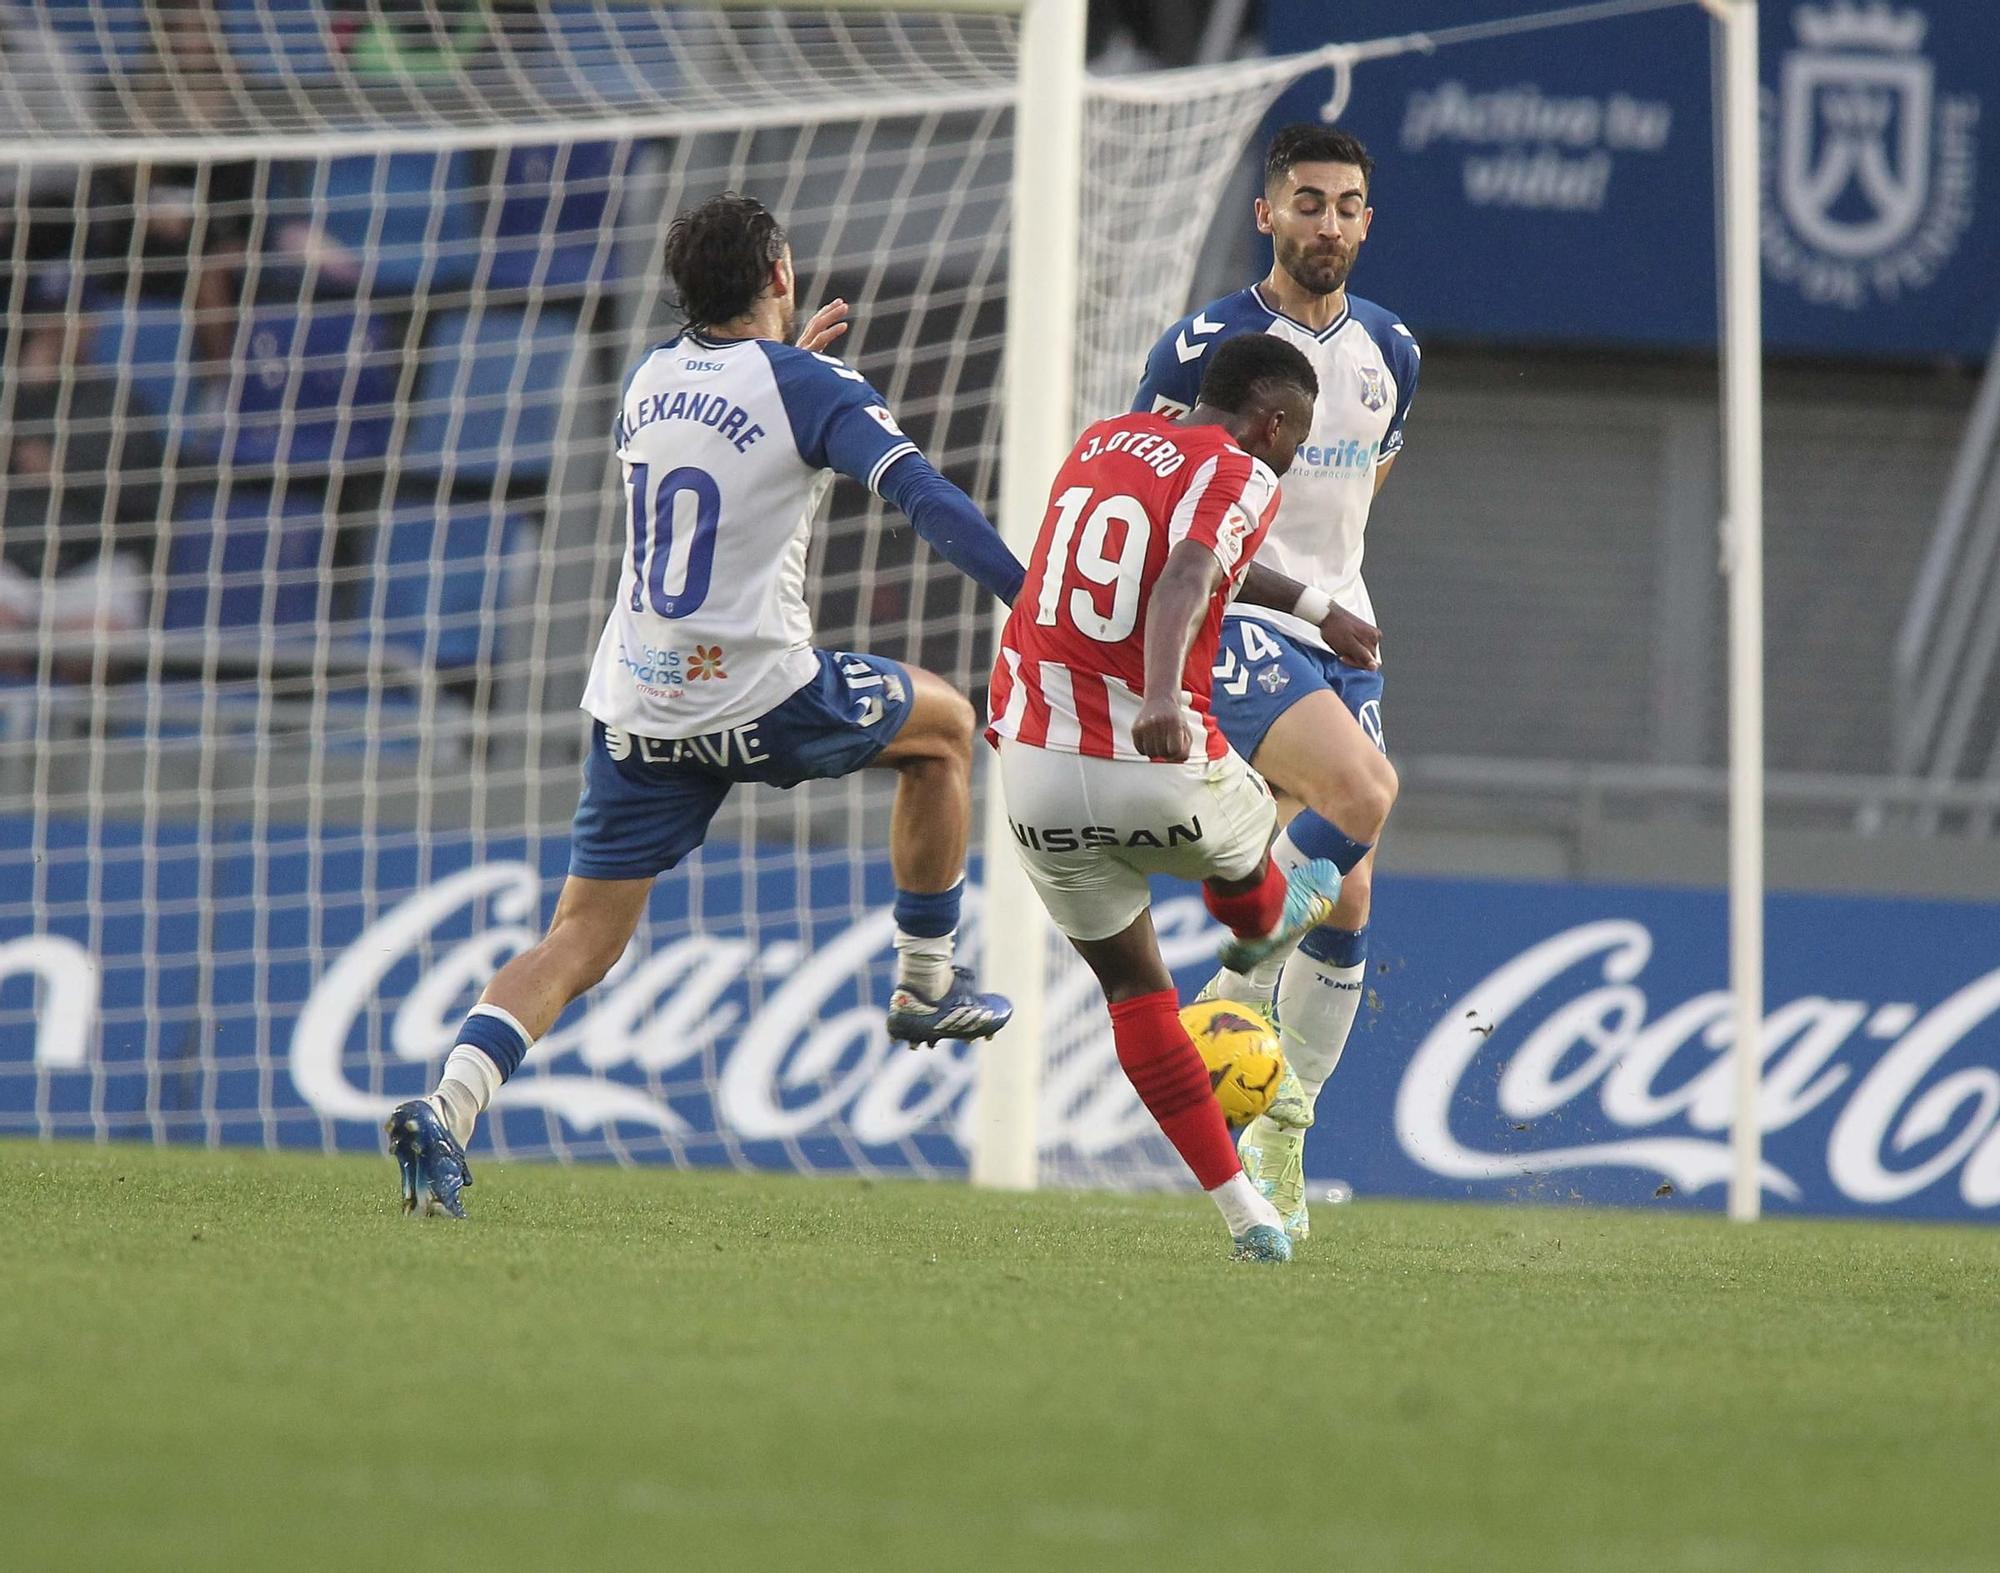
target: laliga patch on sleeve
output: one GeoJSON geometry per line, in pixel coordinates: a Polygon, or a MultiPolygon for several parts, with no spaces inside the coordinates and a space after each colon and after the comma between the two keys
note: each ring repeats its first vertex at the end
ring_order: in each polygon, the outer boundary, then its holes
{"type": "Polygon", "coordinates": [[[865,407],[869,416],[888,433],[902,439],[905,434],[889,409],[881,405],[869,405],[865,407]]]}

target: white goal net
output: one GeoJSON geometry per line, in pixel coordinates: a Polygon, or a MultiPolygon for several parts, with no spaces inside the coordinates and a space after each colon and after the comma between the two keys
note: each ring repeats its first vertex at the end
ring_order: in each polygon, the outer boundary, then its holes
{"type": "MultiPolygon", "coordinates": [[[[609,434],[623,370],[675,324],[658,261],[666,223],[681,206],[726,188],[759,196],[790,229],[805,307],[839,294],[855,306],[842,354],[870,378],[934,462],[991,513],[997,504],[1003,342],[1035,313],[1008,290],[1018,19],[968,8],[736,9],[589,2],[0,3],[0,452],[0,1133],[372,1150],[386,1109],[430,1085],[460,1017],[493,969],[540,934],[563,870],[585,722],[574,707],[618,566],[619,482],[609,434]]],[[[481,1137],[497,1152],[952,1174],[965,1170],[972,1052],[892,1053],[880,1025],[889,972],[885,786],[863,779],[733,794],[701,854],[666,878],[626,960],[537,1047],[481,1137]]],[[[1267,106],[1306,61],[1095,83],[1088,96],[1075,425],[1125,406],[1151,338],[1186,306],[1201,242],[1267,106]]],[[[809,586],[820,642],[922,663],[983,698],[993,615],[983,596],[857,487],[837,486],[814,542],[809,586]]],[[[1175,1171],[1116,1067],[1095,986],[1052,943],[1041,1139],[1053,1175],[1130,1181],[1175,1171]]],[[[1195,968],[1214,938],[1192,895],[1160,913],[1171,961],[1195,968]]]]}

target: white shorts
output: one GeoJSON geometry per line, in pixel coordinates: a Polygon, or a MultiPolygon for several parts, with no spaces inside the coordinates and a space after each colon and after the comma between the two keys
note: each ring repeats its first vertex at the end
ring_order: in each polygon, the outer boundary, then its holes
{"type": "Polygon", "coordinates": [[[1165,873],[1193,881],[1246,879],[1260,871],[1277,826],[1276,802],[1260,776],[1233,751],[1220,760],[1195,759],[1181,764],[1104,759],[1053,751],[1002,738],[998,744],[999,774],[1017,854],[1058,928],[1072,940],[1093,941],[1121,933],[1151,904],[1147,875],[1165,873]]]}

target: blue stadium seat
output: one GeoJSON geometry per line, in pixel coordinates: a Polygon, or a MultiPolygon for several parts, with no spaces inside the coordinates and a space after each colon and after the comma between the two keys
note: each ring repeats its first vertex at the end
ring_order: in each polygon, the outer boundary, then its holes
{"type": "Polygon", "coordinates": [[[495,653],[498,617],[506,605],[508,576],[515,556],[528,538],[525,520],[504,508],[481,503],[400,508],[379,524],[363,614],[386,642],[436,669],[472,669],[488,663],[495,653]]]}
{"type": "Polygon", "coordinates": [[[326,503],[318,488],[293,485],[279,498],[270,487],[238,484],[224,496],[209,488],[183,494],[169,542],[163,622],[168,629],[255,628],[316,623],[321,614],[326,503]]]}
{"type": "Polygon", "coordinates": [[[575,290],[615,273],[616,253],[605,228],[612,190],[622,183],[629,168],[631,145],[599,141],[518,146],[497,160],[494,181],[497,203],[493,218],[493,243],[484,278],[490,287],[507,288],[539,284],[547,290],[575,290]]]}
{"type": "Polygon", "coordinates": [[[370,461],[386,454],[393,413],[395,375],[378,326],[350,308],[323,304],[302,309],[264,309],[251,317],[244,345],[245,363],[232,380],[233,406],[225,426],[222,458],[240,469],[253,471],[277,466],[313,468],[370,461]]]}
{"type": "Polygon", "coordinates": [[[546,480],[552,467],[558,424],[578,342],[579,320],[572,311],[493,309],[478,313],[453,311],[434,316],[421,357],[415,401],[418,413],[406,433],[402,454],[404,469],[411,474],[441,476],[454,483],[501,482],[511,486],[546,480]]]}
{"type": "MultiPolygon", "coordinates": [[[[312,220],[358,260],[359,277],[351,279],[323,267],[311,279],[318,295],[351,292],[363,298],[391,298],[465,287],[472,279],[479,252],[469,203],[473,158],[464,151],[407,151],[379,154],[354,154],[286,167],[274,184],[268,235],[274,245],[282,241],[290,222],[312,220]]],[[[296,277],[297,263],[279,250],[271,255],[266,272],[296,277]]]]}
{"type": "Polygon", "coordinates": [[[334,61],[328,47],[326,0],[223,0],[220,10],[223,36],[235,61],[248,76],[266,81],[288,82],[326,76],[334,70],[334,61]]]}
{"type": "Polygon", "coordinates": [[[147,411],[163,417],[186,413],[193,391],[193,364],[196,358],[191,319],[181,306],[145,304],[128,307],[123,301],[92,301],[89,308],[93,327],[86,352],[92,364],[119,371],[147,411]]]}
{"type": "Polygon", "coordinates": [[[97,72],[130,67],[146,56],[151,44],[147,16],[148,0],[42,0],[41,8],[45,20],[84,69],[97,72]]]}
{"type": "Polygon", "coordinates": [[[583,103],[640,105],[659,102],[679,82],[679,73],[668,64],[675,59],[672,13],[641,5],[602,6],[595,0],[551,0],[544,12],[549,41],[542,61],[524,60],[522,70],[537,89],[553,98],[571,97],[583,103]]]}

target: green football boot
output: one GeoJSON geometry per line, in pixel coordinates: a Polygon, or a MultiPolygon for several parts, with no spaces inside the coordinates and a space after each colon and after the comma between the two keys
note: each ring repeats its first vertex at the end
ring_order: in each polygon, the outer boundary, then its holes
{"type": "Polygon", "coordinates": [[[1292,1240],[1303,1243],[1309,1236],[1310,1224],[1305,1198],[1303,1151],[1305,1135],[1313,1122],[1313,1109],[1289,1063],[1270,1109],[1246,1127],[1239,1141],[1239,1156],[1246,1176],[1278,1211],[1292,1240]]]}

